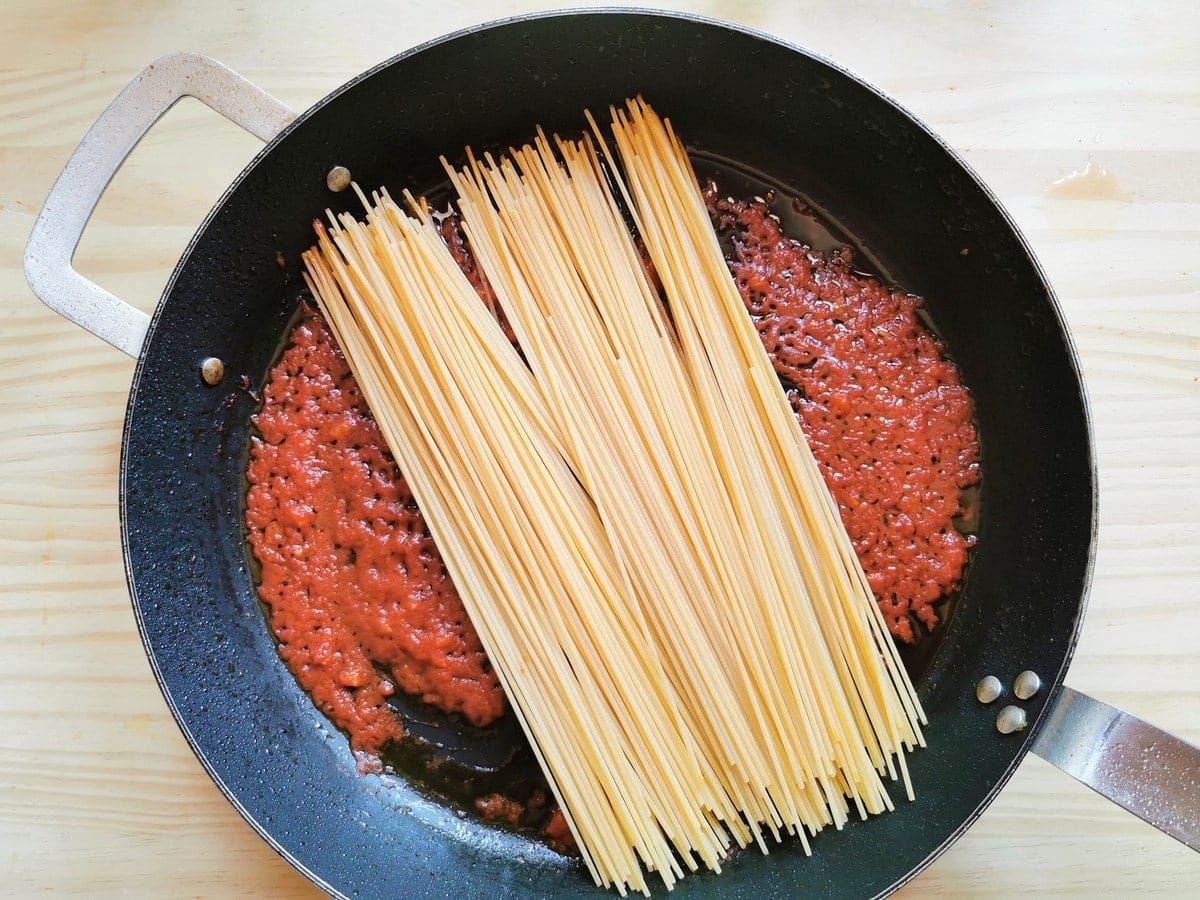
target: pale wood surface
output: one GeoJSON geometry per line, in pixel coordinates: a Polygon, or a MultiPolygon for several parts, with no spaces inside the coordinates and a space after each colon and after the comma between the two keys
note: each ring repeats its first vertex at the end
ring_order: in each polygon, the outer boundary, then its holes
{"type": "MultiPolygon", "coordinates": [[[[118,450],[132,362],[44,309],[21,276],[21,249],[48,186],[93,118],[139,68],[163,53],[186,48],[213,54],[300,110],[372,63],[440,33],[544,4],[515,2],[325,3],[291,2],[8,2],[0,29],[0,562],[0,893],[160,896],[312,896],[315,892],[246,827],[205,776],[166,711],[140,647],[123,580],[117,510],[118,450]]],[[[1200,743],[1200,168],[1200,8],[1188,3],[921,3],[872,7],[843,2],[794,13],[786,3],[712,1],[671,5],[741,21],[822,51],[898,98],[965,155],[1015,216],[1056,286],[1080,352],[1093,407],[1101,486],[1100,541],[1090,609],[1069,682],[1200,743]],[[1050,182],[1093,161],[1110,171],[1117,185],[1046,191],[1050,182]]],[[[1031,758],[980,822],[907,891],[907,895],[1200,895],[1200,859],[1044,764],[1031,758]]],[[[143,308],[151,310],[170,267],[213,200],[255,151],[256,142],[193,103],[173,111],[138,150],[101,203],[77,259],[80,269],[143,308]]]]}

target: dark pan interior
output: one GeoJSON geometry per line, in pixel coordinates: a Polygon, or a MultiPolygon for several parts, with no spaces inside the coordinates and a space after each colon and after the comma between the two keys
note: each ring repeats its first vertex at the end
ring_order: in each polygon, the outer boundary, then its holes
{"type": "MultiPolygon", "coordinates": [[[[905,288],[922,295],[975,397],[984,458],[979,544],[958,610],[919,686],[930,717],[929,748],[910,757],[917,802],[898,800],[897,812],[817,837],[811,859],[789,842],[767,857],[739,853],[719,879],[699,874],[677,888],[678,896],[875,895],[907,879],[969,824],[1012,771],[1031,734],[1000,736],[993,727],[996,709],[977,704],[972,685],[986,673],[1007,681],[1029,667],[1057,686],[1070,654],[1088,580],[1095,517],[1093,473],[1085,405],[1068,338],[1042,274],[990,195],[934,137],[876,92],[825,62],[769,39],[710,22],[639,13],[584,13],[523,19],[472,31],[403,55],[358,79],[309,111],[251,164],[210,215],[180,262],[159,306],[131,391],[122,468],[122,507],[128,575],[143,637],[168,701],[201,760],[235,805],[272,845],[324,888],[348,895],[395,896],[597,894],[580,866],[530,841],[457,816],[395,777],[358,774],[344,738],[327,724],[279,661],[259,610],[242,540],[243,471],[253,397],[237,387],[238,375],[260,384],[293,315],[299,288],[299,253],[310,244],[310,221],[327,207],[351,208],[353,197],[328,192],[324,174],[335,164],[347,166],[362,185],[429,186],[440,181],[437,156],[524,140],[535,123],[570,132],[582,128],[582,113],[642,92],[698,150],[735,161],[803,191],[905,288]],[[225,360],[227,376],[217,389],[202,384],[197,362],[210,354],[225,360]]],[[[1051,691],[1025,704],[1036,721],[1051,691]]]]}

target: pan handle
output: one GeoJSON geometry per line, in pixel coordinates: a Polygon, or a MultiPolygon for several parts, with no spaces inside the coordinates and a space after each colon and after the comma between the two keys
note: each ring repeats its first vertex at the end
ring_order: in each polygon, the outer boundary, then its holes
{"type": "Polygon", "coordinates": [[[27,280],[36,295],[49,307],[132,357],[139,356],[151,317],[74,271],[72,260],[85,227],[107,185],[142,137],[182,96],[193,96],[261,140],[269,141],[295,119],[295,113],[277,99],[214,60],[198,54],[182,53],[165,56],[145,68],[107,107],[81,141],[52,188],[35,223],[25,249],[24,267],[27,280]]]}
{"type": "Polygon", "coordinates": [[[1063,685],[1050,705],[1048,716],[1032,742],[1032,751],[1094,790],[1196,851],[1200,851],[1200,749],[1123,711],[1063,685]]]}

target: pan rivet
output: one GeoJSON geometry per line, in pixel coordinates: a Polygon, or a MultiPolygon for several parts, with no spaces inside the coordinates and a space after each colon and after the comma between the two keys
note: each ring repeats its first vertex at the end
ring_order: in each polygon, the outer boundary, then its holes
{"type": "Polygon", "coordinates": [[[983,704],[989,704],[995,701],[1003,692],[1003,687],[1001,682],[995,675],[988,675],[977,683],[976,690],[976,696],[979,702],[983,704]]]}
{"type": "Polygon", "coordinates": [[[1014,705],[1009,705],[1000,710],[996,720],[996,729],[1003,734],[1009,734],[1023,730],[1027,725],[1027,717],[1024,710],[1014,705]]]}
{"type": "Polygon", "coordinates": [[[1027,670],[1020,673],[1016,678],[1014,682],[1014,692],[1017,697],[1022,700],[1027,700],[1035,696],[1041,688],[1042,684],[1040,677],[1033,671],[1027,670]]]}
{"type": "Polygon", "coordinates": [[[224,372],[224,365],[221,359],[214,357],[207,357],[200,362],[200,369],[203,380],[210,385],[216,385],[222,380],[224,372]]]}
{"type": "Polygon", "coordinates": [[[338,165],[330,169],[326,179],[328,188],[332,191],[337,192],[344,191],[351,183],[351,173],[346,167],[338,165]]]}

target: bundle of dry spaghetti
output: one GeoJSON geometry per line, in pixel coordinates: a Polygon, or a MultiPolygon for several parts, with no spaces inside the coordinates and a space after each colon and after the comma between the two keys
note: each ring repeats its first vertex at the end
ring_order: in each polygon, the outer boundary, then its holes
{"type": "Polygon", "coordinates": [[[819,472],[728,273],[685,151],[667,124],[639,99],[612,113],[612,153],[594,120],[595,140],[538,139],[498,160],[488,156],[450,173],[468,241],[517,337],[517,351],[454,261],[426,207],[408,197],[407,212],[384,192],[367,201],[365,223],[343,214],[305,256],[309,284],[358,378],[598,885],[648,892],[644,870],[656,871],[667,886],[702,865],[717,871],[730,848],[796,835],[808,850],[808,834],[892,807],[883,778],[908,780],[903,753],[922,743],[921,711],[819,472]],[[625,214],[630,215],[662,286],[648,274],[625,214]]]}

